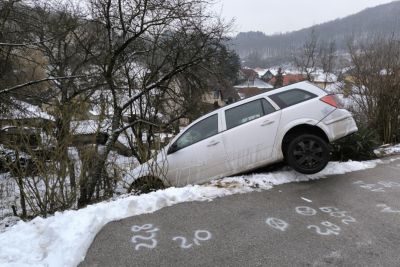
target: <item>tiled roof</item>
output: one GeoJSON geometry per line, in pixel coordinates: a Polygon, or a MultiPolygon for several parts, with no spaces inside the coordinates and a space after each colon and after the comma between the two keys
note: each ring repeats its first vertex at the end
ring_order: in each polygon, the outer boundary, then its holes
{"type": "MultiPolygon", "coordinates": [[[[304,75],[300,74],[285,74],[287,75],[283,75],[283,86],[286,86],[295,83],[300,82],[306,80],[306,77],[304,75]]],[[[273,86],[274,85],[276,81],[276,77],[275,77],[270,80],[270,82],[273,86]]]]}
{"type": "Polygon", "coordinates": [[[274,87],[269,83],[263,81],[263,80],[256,78],[255,79],[246,81],[238,85],[233,86],[236,88],[246,88],[251,87],[263,89],[273,89],[274,87]]]}
{"type": "Polygon", "coordinates": [[[245,88],[238,88],[237,91],[241,99],[242,99],[254,96],[265,92],[266,91],[259,88],[253,87],[247,87],[245,88]]]}

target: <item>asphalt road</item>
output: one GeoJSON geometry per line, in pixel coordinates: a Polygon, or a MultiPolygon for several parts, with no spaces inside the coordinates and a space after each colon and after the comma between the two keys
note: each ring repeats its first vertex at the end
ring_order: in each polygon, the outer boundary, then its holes
{"type": "Polygon", "coordinates": [[[90,247],[85,260],[79,266],[321,266],[400,266],[400,159],[369,170],[334,176],[321,180],[277,186],[270,190],[226,197],[209,202],[201,202],[185,203],[165,208],[152,214],[138,216],[110,223],[103,228],[90,247]]]}

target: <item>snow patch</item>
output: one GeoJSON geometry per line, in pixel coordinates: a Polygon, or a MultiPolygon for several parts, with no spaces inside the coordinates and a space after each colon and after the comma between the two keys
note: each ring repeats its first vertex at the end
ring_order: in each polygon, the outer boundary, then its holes
{"type": "Polygon", "coordinates": [[[0,119],[7,120],[29,119],[34,119],[39,118],[47,120],[55,121],[54,117],[45,112],[39,107],[23,101],[12,99],[11,99],[15,106],[13,108],[9,113],[1,114],[0,115],[0,119]]]}
{"type": "Polygon", "coordinates": [[[311,180],[315,180],[325,178],[329,175],[337,175],[376,167],[377,164],[383,162],[380,160],[372,160],[374,161],[357,162],[359,161],[337,162],[330,162],[324,170],[316,174],[310,175],[301,174],[294,171],[283,171],[261,174],[246,175],[221,179],[222,180],[211,181],[210,184],[217,187],[232,188],[242,188],[242,190],[254,191],[254,189],[270,189],[274,185],[279,185],[294,182],[303,182],[311,180]]]}
{"type": "Polygon", "coordinates": [[[394,155],[400,154],[400,144],[396,144],[398,145],[386,145],[382,146],[379,148],[374,150],[374,153],[379,156],[383,156],[394,155]]]}

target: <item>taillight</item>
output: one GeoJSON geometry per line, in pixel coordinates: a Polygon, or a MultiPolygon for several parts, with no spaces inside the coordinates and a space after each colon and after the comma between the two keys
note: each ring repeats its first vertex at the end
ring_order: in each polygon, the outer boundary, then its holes
{"type": "Polygon", "coordinates": [[[342,107],[341,104],[337,98],[336,95],[333,94],[327,95],[319,99],[322,101],[336,108],[340,108],[342,107]]]}

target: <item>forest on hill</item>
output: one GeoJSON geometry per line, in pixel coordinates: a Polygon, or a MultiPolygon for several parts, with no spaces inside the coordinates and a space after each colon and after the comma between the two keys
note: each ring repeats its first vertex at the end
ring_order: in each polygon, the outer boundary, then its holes
{"type": "MultiPolygon", "coordinates": [[[[287,33],[272,35],[267,35],[261,32],[242,32],[232,39],[232,44],[235,50],[248,66],[259,67],[267,67],[285,63],[291,59],[293,54],[309,39],[312,31],[314,31],[319,40],[326,43],[335,42],[338,51],[346,51],[348,40],[353,38],[361,42],[370,39],[392,35],[398,35],[400,32],[400,1],[395,1],[390,3],[366,9],[356,14],[339,19],[296,31],[287,33]]],[[[270,22],[274,24],[279,22],[270,22]]]]}

